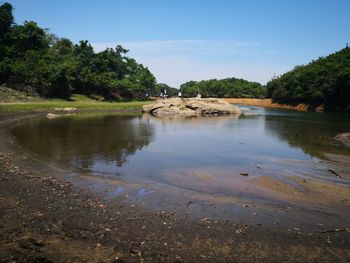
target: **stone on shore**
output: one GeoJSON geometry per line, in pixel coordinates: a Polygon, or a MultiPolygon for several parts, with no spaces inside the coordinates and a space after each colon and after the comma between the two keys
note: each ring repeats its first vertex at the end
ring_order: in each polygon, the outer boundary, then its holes
{"type": "Polygon", "coordinates": [[[349,147],[350,147],[350,133],[340,133],[342,134],[338,134],[337,137],[336,135],[334,139],[339,142],[349,147]]]}
{"type": "Polygon", "coordinates": [[[58,117],[61,115],[50,113],[48,113],[47,116],[48,119],[53,119],[58,117]]]}
{"type": "Polygon", "coordinates": [[[69,113],[77,111],[77,108],[71,107],[67,107],[65,108],[54,108],[54,111],[57,112],[62,112],[69,113]]]}
{"type": "Polygon", "coordinates": [[[168,99],[159,99],[153,103],[143,107],[143,112],[151,113],[151,114],[159,116],[181,114],[191,116],[197,115],[218,114],[218,115],[225,114],[240,114],[241,110],[236,106],[230,104],[222,99],[212,98],[203,99],[191,98],[172,98],[168,99]]]}

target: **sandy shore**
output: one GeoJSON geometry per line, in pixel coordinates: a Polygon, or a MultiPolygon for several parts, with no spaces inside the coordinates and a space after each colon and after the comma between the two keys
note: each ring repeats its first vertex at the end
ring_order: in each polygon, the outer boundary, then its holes
{"type": "MultiPolygon", "coordinates": [[[[307,111],[310,109],[310,105],[304,103],[294,104],[295,105],[287,104],[282,104],[274,102],[270,99],[260,99],[240,98],[225,98],[226,101],[233,104],[238,104],[250,106],[257,106],[273,108],[278,108],[293,109],[301,111],[307,111]]],[[[318,107],[314,110],[319,111],[323,111],[322,107],[318,107]]]]}
{"type": "MultiPolygon", "coordinates": [[[[313,229],[296,223],[298,218],[304,217],[309,220],[324,215],[324,219],[330,218],[335,219],[333,215],[326,211],[299,210],[294,207],[259,207],[259,200],[252,200],[248,203],[240,206],[244,217],[230,220],[216,220],[206,216],[204,204],[213,209],[213,205],[206,200],[201,202],[201,195],[188,202],[178,202],[176,206],[181,206],[184,212],[174,212],[173,207],[145,209],[143,202],[125,202],[126,197],[107,199],[96,192],[80,186],[53,173],[34,169],[16,161],[19,154],[14,147],[10,148],[3,147],[0,156],[0,262],[350,262],[350,234],[344,225],[337,229],[315,220],[313,229]],[[193,211],[197,209],[205,211],[198,216],[193,216],[193,211]],[[264,212],[266,220],[259,219],[264,212]],[[253,220],[244,220],[248,216],[253,220]]],[[[326,201],[339,200],[341,206],[347,207],[348,198],[336,194],[339,190],[335,184],[329,189],[324,188],[323,184],[314,185],[313,181],[303,180],[299,183],[309,189],[323,188],[322,193],[327,196],[326,201]]],[[[290,189],[282,190],[284,186],[273,181],[264,180],[260,182],[287,194],[290,189]]],[[[304,202],[310,195],[305,192],[305,198],[301,195],[295,195],[296,202],[304,202]]],[[[197,175],[206,182],[208,177],[197,175]]],[[[316,198],[309,203],[322,202],[316,198]]],[[[228,200],[220,200],[224,203],[228,200]]]]}

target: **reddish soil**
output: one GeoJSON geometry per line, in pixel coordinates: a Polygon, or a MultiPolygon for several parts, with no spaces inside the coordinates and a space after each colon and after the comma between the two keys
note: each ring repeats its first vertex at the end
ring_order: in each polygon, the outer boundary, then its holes
{"type": "Polygon", "coordinates": [[[323,111],[323,110],[322,106],[321,106],[314,108],[309,104],[304,103],[288,104],[283,104],[275,102],[274,102],[270,99],[260,99],[240,98],[225,98],[226,101],[233,104],[238,104],[250,106],[257,106],[274,108],[278,108],[293,109],[301,111],[307,111],[312,109],[318,111],[323,111]]]}

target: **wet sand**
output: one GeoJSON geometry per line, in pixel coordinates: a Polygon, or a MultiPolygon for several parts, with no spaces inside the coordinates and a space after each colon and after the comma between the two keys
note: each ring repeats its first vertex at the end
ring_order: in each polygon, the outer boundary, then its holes
{"type": "Polygon", "coordinates": [[[349,185],[340,184],[338,180],[349,180],[349,167],[346,157],[330,156],[326,163],[327,167],[340,172],[341,179],[330,173],[325,175],[331,178],[325,181],[311,175],[299,176],[292,174],[285,175],[290,181],[286,182],[267,176],[243,176],[238,173],[237,178],[241,183],[237,186],[225,177],[227,172],[216,169],[221,181],[220,183],[209,169],[198,170],[193,176],[188,176],[189,171],[166,171],[164,178],[170,182],[177,176],[195,182],[205,189],[208,184],[212,190],[224,182],[230,190],[237,194],[216,194],[190,189],[179,191],[176,185],[168,186],[147,182],[148,186],[147,190],[137,190],[144,182],[137,182],[126,184],[122,180],[106,178],[83,173],[73,178],[63,176],[66,171],[56,171],[47,167],[43,164],[35,166],[29,164],[33,161],[28,158],[19,162],[22,153],[15,144],[8,141],[2,145],[0,158],[0,262],[206,262],[348,262],[350,258],[350,232],[346,231],[350,224],[349,185]],[[100,190],[110,187],[116,191],[114,195],[110,197],[100,190]],[[153,190],[157,195],[149,194],[153,190]]]}

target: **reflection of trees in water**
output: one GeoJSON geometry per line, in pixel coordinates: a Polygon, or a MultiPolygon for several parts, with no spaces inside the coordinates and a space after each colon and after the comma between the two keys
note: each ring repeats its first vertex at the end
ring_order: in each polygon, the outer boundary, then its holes
{"type": "Polygon", "coordinates": [[[149,122],[143,121],[140,117],[124,115],[101,115],[97,116],[81,115],[76,116],[62,117],[50,120],[45,118],[23,121],[13,128],[13,133],[24,147],[34,152],[54,159],[54,160],[66,163],[74,163],[78,166],[86,168],[91,166],[97,161],[101,161],[121,166],[125,162],[128,156],[133,154],[138,150],[149,144],[153,136],[154,130],[152,126],[149,122]]]}
{"type": "Polygon", "coordinates": [[[342,115],[339,116],[327,114],[313,113],[298,113],[294,116],[273,116],[265,115],[265,128],[268,133],[274,134],[283,140],[287,141],[289,145],[302,149],[307,154],[321,158],[324,158],[324,154],[327,153],[349,155],[349,149],[335,142],[333,139],[336,135],[345,131],[350,131],[350,123],[346,121],[348,116],[342,115]]]}

